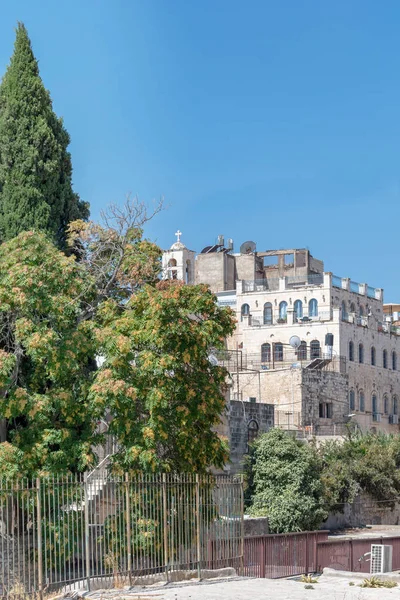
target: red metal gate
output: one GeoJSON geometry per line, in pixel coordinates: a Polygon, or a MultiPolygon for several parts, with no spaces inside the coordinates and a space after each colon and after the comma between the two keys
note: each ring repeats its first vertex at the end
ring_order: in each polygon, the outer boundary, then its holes
{"type": "Polygon", "coordinates": [[[280,578],[299,575],[317,571],[317,544],[328,539],[328,531],[307,532],[269,535],[245,538],[244,543],[244,556],[243,575],[262,578],[280,578]]]}

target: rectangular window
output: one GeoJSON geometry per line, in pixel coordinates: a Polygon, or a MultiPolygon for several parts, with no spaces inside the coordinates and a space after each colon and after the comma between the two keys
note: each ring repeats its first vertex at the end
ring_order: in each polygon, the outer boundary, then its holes
{"type": "Polygon", "coordinates": [[[326,417],[326,413],[325,409],[326,405],[324,403],[320,403],[319,406],[319,416],[320,418],[324,418],[326,417]]]}
{"type": "Polygon", "coordinates": [[[273,267],[278,266],[278,262],[279,258],[278,255],[273,255],[269,256],[265,256],[264,259],[264,266],[267,267],[273,267]]]}
{"type": "Polygon", "coordinates": [[[326,418],[327,418],[331,419],[332,417],[333,411],[333,407],[332,403],[328,403],[327,405],[326,403],[326,418]]]}

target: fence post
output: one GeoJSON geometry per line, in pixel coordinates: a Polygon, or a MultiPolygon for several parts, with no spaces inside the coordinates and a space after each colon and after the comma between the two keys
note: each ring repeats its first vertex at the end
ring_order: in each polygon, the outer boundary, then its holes
{"type": "Polygon", "coordinates": [[[163,530],[164,552],[164,558],[167,582],[169,581],[168,568],[168,531],[167,508],[167,480],[165,472],[162,476],[162,480],[163,486],[162,484],[163,498],[163,526],[164,532],[163,530]]]}
{"type": "Polygon", "coordinates": [[[350,539],[350,571],[353,572],[354,572],[354,568],[353,561],[354,563],[353,557],[354,559],[353,552],[353,541],[354,540],[350,539]]]}
{"type": "Polygon", "coordinates": [[[197,562],[198,578],[201,579],[201,551],[200,528],[200,483],[199,476],[200,475],[196,474],[196,522],[197,544],[197,562]]]}
{"type": "Polygon", "coordinates": [[[127,472],[125,475],[126,499],[126,515],[127,537],[127,565],[129,580],[130,585],[132,585],[132,556],[131,552],[132,548],[131,533],[131,522],[130,507],[129,484],[129,478],[127,472]]]}
{"type": "Polygon", "coordinates": [[[90,545],[89,522],[89,506],[88,479],[88,475],[86,472],[84,475],[84,508],[85,530],[85,554],[86,570],[86,574],[87,586],[89,592],[90,590],[90,550],[89,543],[90,545]]]}
{"type": "MultiPolygon", "coordinates": [[[[309,536],[307,531],[306,535],[305,548],[305,574],[308,575],[309,571],[309,536]]],[[[313,535],[314,543],[317,543],[317,536],[315,535],[313,535]]]]}
{"type": "Polygon", "coordinates": [[[37,534],[38,568],[38,582],[39,594],[40,600],[44,599],[43,598],[43,564],[42,533],[41,496],[41,489],[40,478],[36,478],[36,487],[37,509],[37,534]]]}
{"type": "Polygon", "coordinates": [[[240,478],[240,492],[241,496],[240,500],[241,522],[241,562],[240,566],[242,571],[242,575],[244,575],[244,486],[243,475],[241,475],[240,478]]]}

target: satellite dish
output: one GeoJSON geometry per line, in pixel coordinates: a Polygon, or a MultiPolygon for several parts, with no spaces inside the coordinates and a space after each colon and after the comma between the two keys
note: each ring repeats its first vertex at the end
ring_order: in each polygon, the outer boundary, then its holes
{"type": "Polygon", "coordinates": [[[218,360],[215,355],[211,354],[208,356],[208,360],[211,365],[215,367],[218,366],[218,360]]]}
{"type": "Polygon", "coordinates": [[[301,342],[300,338],[297,336],[295,335],[290,337],[289,343],[292,347],[296,349],[300,347],[301,342]]]}
{"type": "Polygon", "coordinates": [[[256,243],[252,241],[245,241],[240,247],[240,253],[243,254],[248,254],[253,253],[256,249],[256,243]]]}

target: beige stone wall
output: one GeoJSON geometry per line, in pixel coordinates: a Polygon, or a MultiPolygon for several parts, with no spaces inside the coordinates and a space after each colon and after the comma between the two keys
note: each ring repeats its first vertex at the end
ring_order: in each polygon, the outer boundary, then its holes
{"type": "Polygon", "coordinates": [[[280,370],[262,371],[258,373],[246,372],[232,374],[232,397],[248,402],[250,397],[255,398],[257,402],[273,404],[275,408],[275,425],[286,429],[302,431],[307,427],[313,433],[328,435],[341,432],[348,421],[348,381],[347,376],[337,372],[296,368],[289,368],[280,370]],[[329,417],[320,418],[319,403],[331,405],[329,417]]]}
{"type": "Polygon", "coordinates": [[[226,253],[218,252],[219,253],[200,254],[196,256],[195,267],[195,283],[204,283],[208,285],[213,292],[235,289],[235,260],[234,256],[226,253]]]}

